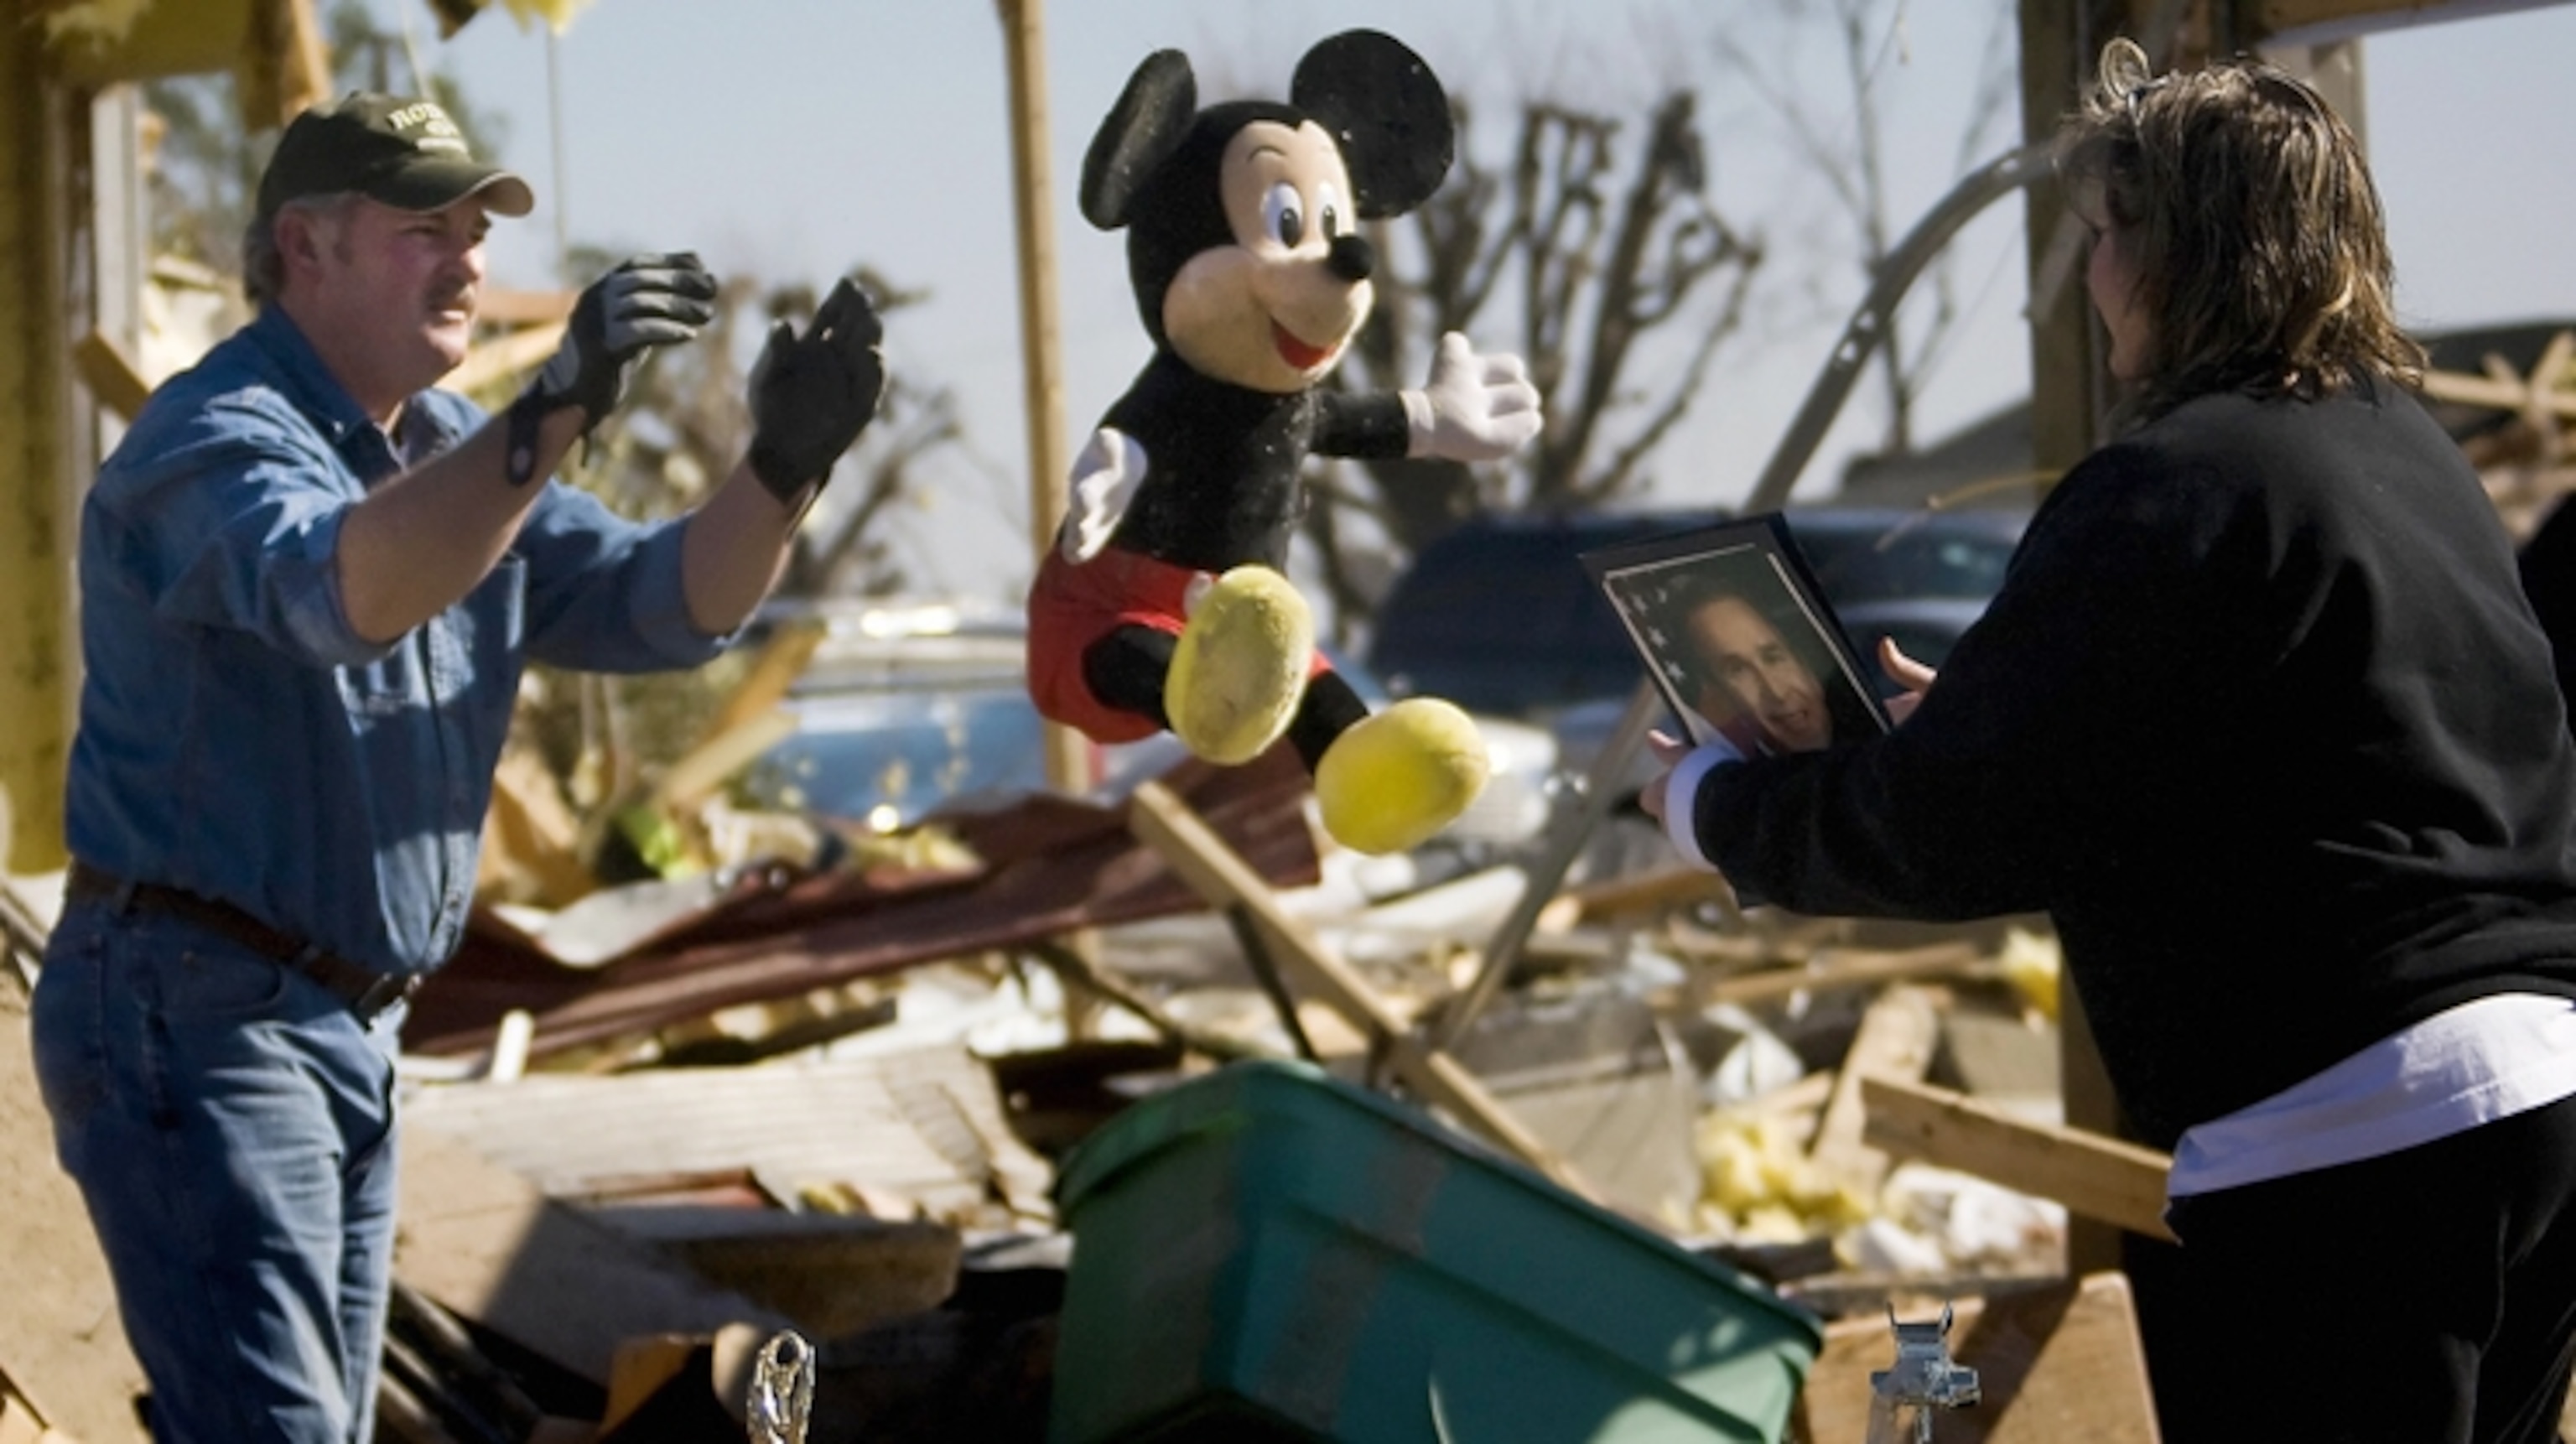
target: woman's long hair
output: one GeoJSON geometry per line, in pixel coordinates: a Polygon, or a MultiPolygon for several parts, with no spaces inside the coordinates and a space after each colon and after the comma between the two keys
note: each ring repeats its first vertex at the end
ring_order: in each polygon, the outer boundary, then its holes
{"type": "Polygon", "coordinates": [[[2144,420],[2197,395],[2240,389],[2314,397],[2341,389],[2364,374],[2419,381],[2425,354],[2393,319],[2393,272],[2379,199],[2355,137],[2312,87],[2268,64],[2243,60],[2154,78],[2143,50],[2121,38],[2104,47],[2092,92],[2060,128],[2057,167],[2076,215],[2100,233],[2096,243],[2122,246],[2153,328],[2133,403],[2144,420]]]}

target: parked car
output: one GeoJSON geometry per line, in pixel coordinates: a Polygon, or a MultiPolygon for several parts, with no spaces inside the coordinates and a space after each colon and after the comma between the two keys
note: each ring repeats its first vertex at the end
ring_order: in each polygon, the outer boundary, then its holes
{"type": "MultiPolygon", "coordinates": [[[[736,789],[751,805],[823,814],[888,831],[911,825],[936,810],[999,805],[1046,788],[1042,722],[1024,688],[1025,624],[1019,613],[932,606],[856,606],[827,613],[830,630],[786,703],[796,728],[744,769],[736,789]]],[[[1508,846],[1531,840],[1544,827],[1557,762],[1555,741],[1546,730],[1509,719],[1477,717],[1492,756],[1493,779],[1469,812],[1442,835],[1447,842],[1508,846]]],[[[1116,795],[1178,763],[1184,752],[1176,738],[1162,734],[1134,743],[1091,747],[1092,772],[1102,793],[1116,795]]],[[[1385,688],[1362,666],[1336,658],[1344,674],[1373,706],[1389,701],[1385,688]]]]}
{"type": "MultiPolygon", "coordinates": [[[[1631,695],[1643,673],[1625,630],[1579,561],[1583,552],[1708,526],[1721,518],[1709,510],[1538,516],[1496,515],[1472,520],[1423,549],[1391,590],[1376,619],[1368,664],[1396,693],[1444,696],[1471,711],[1543,722],[1562,709],[1631,695]]],[[[1868,658],[1879,635],[1893,636],[1908,653],[1936,667],[1997,589],[2027,517],[2017,512],[1807,508],[1787,512],[1790,533],[1861,656],[1868,658]]]]}

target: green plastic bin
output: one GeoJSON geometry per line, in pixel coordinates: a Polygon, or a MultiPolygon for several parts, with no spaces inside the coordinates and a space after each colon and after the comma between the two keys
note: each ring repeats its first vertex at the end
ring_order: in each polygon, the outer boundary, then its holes
{"type": "Polygon", "coordinates": [[[1180,1439],[1553,1444],[1563,1441],[1777,1441],[1822,1338],[1816,1318],[1763,1287],[1461,1139],[1420,1112],[1296,1063],[1235,1063],[1125,1108],[1064,1160],[1055,1195],[1074,1238],[1049,1417],[1054,1444],[1180,1439]]]}

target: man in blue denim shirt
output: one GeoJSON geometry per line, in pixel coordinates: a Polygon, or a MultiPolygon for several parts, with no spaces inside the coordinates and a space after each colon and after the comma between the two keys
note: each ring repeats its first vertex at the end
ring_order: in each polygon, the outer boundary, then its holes
{"type": "Polygon", "coordinates": [[[244,262],[258,317],[156,393],[100,473],[83,512],[79,560],[85,681],[69,776],[66,837],[75,861],[32,1011],[38,1069],[64,1167],[83,1187],[163,1440],[369,1440],[394,1232],[394,1055],[407,997],[456,947],[466,921],[490,785],[525,660],[614,672],[692,666],[719,652],[776,580],[804,507],[873,413],[883,383],[874,310],[843,281],[802,336],[781,322],[752,374],[752,453],[687,519],[631,524],[547,473],[615,405],[634,363],[653,347],[687,341],[711,317],[715,280],[686,253],[629,260],[580,295],[560,350],[501,418],[432,386],[466,355],[489,215],[526,216],[534,199],[523,179],[474,159],[448,116],[429,103],[358,92],[294,120],[262,179],[244,262]]]}

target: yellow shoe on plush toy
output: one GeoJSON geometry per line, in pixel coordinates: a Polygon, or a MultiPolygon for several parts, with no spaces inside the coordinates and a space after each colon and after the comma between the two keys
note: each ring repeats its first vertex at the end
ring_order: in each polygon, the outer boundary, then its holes
{"type": "Polygon", "coordinates": [[[1491,759],[1486,743],[1465,713],[1445,700],[1418,697],[1403,700],[1353,726],[1334,741],[1315,768],[1315,788],[1325,831],[1342,845],[1369,854],[1395,853],[1421,844],[1449,824],[1477,798],[1487,779],[1491,759]]]}
{"type": "Polygon", "coordinates": [[[1176,648],[1165,682],[1165,706],[1172,730],[1196,756],[1221,764],[1240,764],[1259,756],[1286,730],[1302,698],[1313,654],[1313,623],[1307,602],[1278,572],[1262,566],[1242,566],[1222,574],[1193,607],[1176,648]]]}

